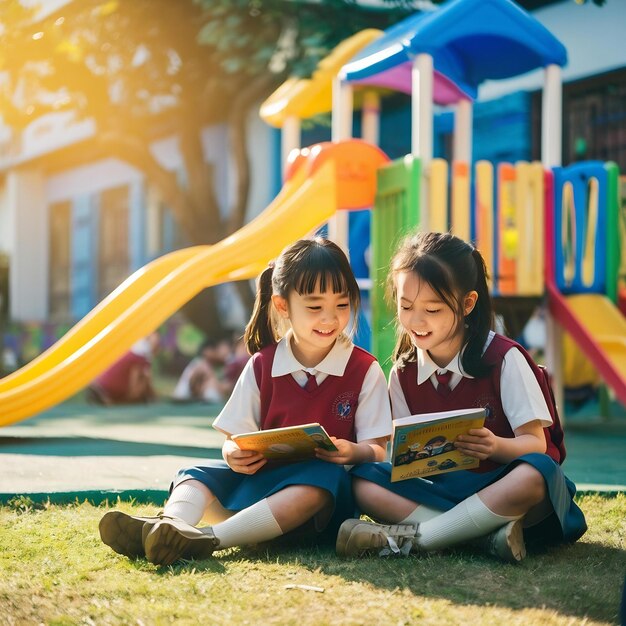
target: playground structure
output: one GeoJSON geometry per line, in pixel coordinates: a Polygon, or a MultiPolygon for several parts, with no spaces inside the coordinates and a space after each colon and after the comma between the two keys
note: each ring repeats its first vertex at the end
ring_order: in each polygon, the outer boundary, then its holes
{"type": "MultiPolygon", "coordinates": [[[[623,404],[626,400],[626,323],[616,307],[620,245],[617,166],[594,162],[561,167],[561,92],[560,69],[567,61],[567,52],[559,41],[534,19],[509,0],[451,0],[433,12],[413,15],[368,43],[337,72],[332,107],[334,140],[348,136],[352,114],[352,89],[386,87],[412,94],[412,153],[380,169],[372,223],[372,349],[384,365],[394,345],[392,314],[384,300],[384,285],[390,253],[401,236],[415,229],[451,231],[467,240],[474,240],[485,258],[492,278],[492,293],[498,297],[542,299],[546,295],[549,308],[548,368],[553,372],[558,393],[563,383],[561,333],[564,328],[623,404]],[[544,71],[541,163],[477,163],[472,168],[471,149],[472,101],[483,80],[509,78],[541,67],[544,71]],[[432,158],[433,103],[456,105],[453,163],[432,158]]],[[[346,247],[347,239],[345,221],[328,231],[346,247]]],[[[295,113],[285,105],[285,126],[295,113]]]]}
{"type": "Polygon", "coordinates": [[[373,351],[385,363],[393,343],[392,315],[384,301],[383,286],[390,253],[399,237],[413,229],[450,230],[461,237],[476,241],[490,267],[494,295],[547,297],[551,315],[549,365],[560,382],[559,327],[565,327],[622,403],[626,403],[626,322],[616,307],[619,254],[617,168],[612,164],[587,163],[561,168],[560,69],[566,62],[566,50],[546,29],[509,0],[450,0],[434,12],[416,14],[385,32],[367,30],[341,44],[309,81],[288,80],[260,109],[264,119],[283,128],[283,155],[299,147],[299,119],[333,108],[332,142],[292,152],[282,191],[264,212],[239,231],[214,246],[201,246],[172,252],[136,272],[46,352],[21,369],[0,381],[0,427],[29,417],[73,395],[118,358],[137,340],[158,326],[201,290],[216,283],[253,277],[286,245],[330,220],[329,235],[347,248],[347,210],[372,207],[372,303],[373,351]],[[482,80],[510,77],[537,68],[545,68],[541,163],[471,164],[471,104],[482,80]],[[382,86],[413,93],[412,153],[392,164],[376,146],[378,96],[372,89],[382,86]],[[433,102],[457,105],[453,164],[432,157],[433,102]],[[364,89],[364,136],[368,141],[351,140],[353,89],[364,89]]]}

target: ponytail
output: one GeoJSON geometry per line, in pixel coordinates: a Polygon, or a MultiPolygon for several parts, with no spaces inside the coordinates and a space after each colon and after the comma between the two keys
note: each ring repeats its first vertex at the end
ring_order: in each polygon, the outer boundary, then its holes
{"type": "Polygon", "coordinates": [[[461,358],[463,369],[474,377],[480,377],[485,375],[490,371],[491,367],[485,364],[482,359],[484,348],[489,332],[493,326],[493,311],[491,298],[487,283],[487,272],[483,257],[477,249],[472,248],[472,257],[476,270],[473,290],[477,291],[478,297],[473,309],[465,318],[465,349],[461,358]]]}
{"type": "Polygon", "coordinates": [[[275,265],[271,264],[265,268],[259,277],[255,301],[251,318],[245,329],[244,336],[244,342],[250,354],[254,354],[266,346],[276,343],[276,336],[273,328],[271,300],[273,292],[272,283],[272,276],[275,265]]]}

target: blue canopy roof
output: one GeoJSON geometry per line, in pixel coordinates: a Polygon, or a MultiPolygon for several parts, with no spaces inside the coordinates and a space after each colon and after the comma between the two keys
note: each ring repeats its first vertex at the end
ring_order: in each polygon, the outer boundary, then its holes
{"type": "Polygon", "coordinates": [[[402,75],[404,83],[410,79],[410,73],[399,66],[411,64],[416,55],[426,52],[432,56],[435,70],[449,79],[467,96],[475,99],[479,84],[486,80],[513,77],[550,64],[564,66],[567,61],[567,50],[543,25],[510,0],[450,0],[434,11],[415,14],[390,28],[379,38],[366,47],[343,67],[340,74],[343,80],[368,84],[391,86],[394,82],[397,89],[410,93],[410,85],[399,84],[398,77],[402,75]]]}

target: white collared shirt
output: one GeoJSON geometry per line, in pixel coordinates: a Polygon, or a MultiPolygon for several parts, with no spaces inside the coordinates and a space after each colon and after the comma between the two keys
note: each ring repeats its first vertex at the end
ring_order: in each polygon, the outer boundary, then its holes
{"type": "MultiPolygon", "coordinates": [[[[359,396],[355,419],[355,430],[357,442],[391,435],[391,411],[385,377],[379,363],[375,361],[371,365],[365,377],[359,396]]],[[[260,422],[260,393],[252,363],[250,358],[242,372],[228,401],[212,425],[226,434],[238,434],[259,430],[260,422]]],[[[272,378],[290,374],[302,388],[307,382],[307,372],[314,375],[318,384],[322,383],[328,375],[343,376],[354,346],[348,339],[339,338],[327,356],[313,368],[306,368],[297,360],[292,351],[290,339],[292,335],[291,329],[278,343],[272,367],[272,378]]]]}
{"type": "MultiPolygon", "coordinates": [[[[500,386],[502,406],[513,431],[526,423],[539,419],[543,427],[552,425],[552,419],[536,377],[521,352],[516,348],[512,348],[505,354],[502,365],[500,386]]],[[[440,368],[431,358],[427,351],[416,348],[418,369],[417,384],[421,385],[429,379],[436,389],[438,382],[435,374],[451,370],[452,374],[449,384],[452,391],[463,377],[474,378],[463,370],[461,362],[461,353],[457,353],[445,368],[440,368]]],[[[398,378],[396,366],[390,374],[389,389],[394,419],[411,415],[398,378]]],[[[496,334],[491,330],[482,353],[487,349],[496,334]]]]}

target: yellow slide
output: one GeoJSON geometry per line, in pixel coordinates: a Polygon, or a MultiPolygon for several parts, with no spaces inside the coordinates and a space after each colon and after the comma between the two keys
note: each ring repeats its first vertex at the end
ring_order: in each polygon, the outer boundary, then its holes
{"type": "Polygon", "coordinates": [[[568,327],[568,331],[594,365],[600,375],[614,391],[620,402],[626,403],[626,319],[608,297],[597,294],[577,294],[563,298],[577,328],[568,327]]]}
{"type": "Polygon", "coordinates": [[[234,234],[212,246],[200,246],[171,253],[149,264],[126,281],[52,347],[29,365],[0,381],[0,426],[13,423],[51,407],[77,392],[127,351],[132,344],[158,326],[204,288],[229,280],[253,277],[288,244],[314,230],[330,218],[339,206],[366,206],[373,203],[376,169],[387,159],[377,148],[356,140],[317,146],[310,150],[310,158],[292,171],[291,177],[275,200],[262,214],[234,234]],[[356,170],[359,180],[348,179],[356,170]],[[354,195],[354,203],[345,200],[354,195]],[[354,170],[355,163],[362,166],[354,170]]]}
{"type": "MultiPolygon", "coordinates": [[[[50,348],[21,369],[5,377],[0,380],[0,394],[32,380],[62,362],[109,325],[149,289],[165,278],[183,263],[207,250],[210,246],[197,246],[174,251],[156,259],[137,271],[97,305],[92,311],[81,320],[50,348]]],[[[277,197],[257,220],[266,219],[276,206],[280,206],[304,181],[306,167],[300,167],[285,185],[277,197]]],[[[256,265],[251,271],[242,273],[240,277],[245,278],[245,274],[255,276],[256,265]]]]}

